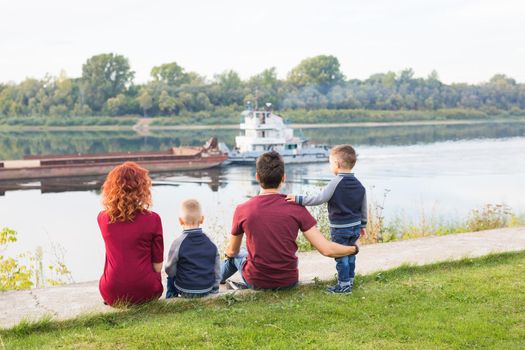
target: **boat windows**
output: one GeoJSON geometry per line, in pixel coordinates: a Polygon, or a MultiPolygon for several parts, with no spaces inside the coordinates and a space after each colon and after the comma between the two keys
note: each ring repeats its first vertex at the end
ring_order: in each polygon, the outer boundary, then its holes
{"type": "Polygon", "coordinates": [[[260,124],[264,124],[266,123],[266,119],[268,115],[268,113],[266,112],[256,112],[255,114],[257,118],[258,119],[260,124]]]}

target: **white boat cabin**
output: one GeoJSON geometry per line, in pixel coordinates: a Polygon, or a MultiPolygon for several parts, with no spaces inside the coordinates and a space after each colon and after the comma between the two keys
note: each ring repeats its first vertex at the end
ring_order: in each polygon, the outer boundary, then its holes
{"type": "Polygon", "coordinates": [[[286,126],[280,116],[274,114],[270,111],[259,111],[249,110],[243,112],[244,122],[240,124],[241,135],[236,137],[236,145],[239,152],[267,151],[272,149],[279,150],[287,149],[289,150],[300,149],[305,140],[294,136],[292,128],[286,126]]]}

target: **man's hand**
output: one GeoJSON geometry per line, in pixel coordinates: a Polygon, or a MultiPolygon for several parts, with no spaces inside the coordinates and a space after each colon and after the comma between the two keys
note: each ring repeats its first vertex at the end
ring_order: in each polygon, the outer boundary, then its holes
{"type": "Polygon", "coordinates": [[[341,245],[337,243],[329,241],[322,235],[317,226],[314,226],[308,230],[303,232],[304,237],[319,251],[322,255],[335,258],[349,255],[353,255],[357,254],[358,250],[357,246],[349,246],[341,245]]]}
{"type": "Polygon", "coordinates": [[[232,235],[228,244],[226,248],[225,249],[224,254],[225,258],[230,258],[235,257],[239,253],[243,237],[243,234],[239,235],[232,235]]]}
{"type": "Polygon", "coordinates": [[[366,227],[365,229],[364,227],[360,229],[360,235],[361,237],[365,237],[366,235],[366,227]]]}
{"type": "Polygon", "coordinates": [[[295,195],[291,194],[288,194],[286,197],[286,201],[291,202],[295,202],[295,195]]]}

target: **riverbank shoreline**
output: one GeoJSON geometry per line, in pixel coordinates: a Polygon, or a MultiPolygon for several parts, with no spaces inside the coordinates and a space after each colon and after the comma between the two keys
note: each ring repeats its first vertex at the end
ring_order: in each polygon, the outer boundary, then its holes
{"type": "MultiPolygon", "coordinates": [[[[198,124],[194,125],[190,124],[178,125],[149,125],[140,120],[134,125],[128,125],[124,126],[120,125],[96,126],[21,126],[0,126],[0,132],[44,132],[67,131],[134,131],[138,133],[142,133],[146,131],[181,130],[205,130],[209,129],[232,130],[240,129],[238,124],[198,124]]],[[[416,121],[369,122],[331,123],[292,123],[288,125],[295,129],[330,128],[355,127],[365,127],[369,128],[380,127],[421,126],[435,126],[458,125],[500,124],[503,123],[524,123],[525,119],[502,119],[480,120],[461,120],[442,120],[430,121],[426,120],[416,121]]],[[[149,122],[155,121],[149,118],[149,122]]]]}
{"type": "MultiPolygon", "coordinates": [[[[406,265],[426,265],[440,262],[460,260],[466,258],[474,258],[492,254],[525,250],[525,227],[516,227],[476,232],[428,237],[385,243],[365,245],[361,247],[357,272],[362,276],[388,270],[406,265]]],[[[23,320],[36,321],[46,316],[58,320],[69,319],[83,314],[118,311],[103,304],[98,289],[98,281],[94,281],[47,288],[16,291],[0,292],[0,328],[7,328],[12,327],[23,320]]],[[[298,253],[300,278],[300,284],[310,284],[319,281],[329,281],[333,279],[335,271],[333,260],[314,251],[310,252],[298,253]]],[[[235,292],[221,288],[221,295],[235,292]]]]}

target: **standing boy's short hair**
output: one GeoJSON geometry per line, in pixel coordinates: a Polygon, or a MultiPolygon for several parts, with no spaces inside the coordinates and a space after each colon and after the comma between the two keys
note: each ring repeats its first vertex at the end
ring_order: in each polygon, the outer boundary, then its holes
{"type": "Polygon", "coordinates": [[[337,145],[333,147],[330,151],[330,155],[340,162],[340,166],[348,169],[352,169],[355,165],[357,158],[356,152],[352,146],[347,144],[337,145]]]}
{"type": "Polygon", "coordinates": [[[256,164],[256,172],[259,178],[260,185],[264,189],[269,189],[278,188],[282,180],[285,171],[284,166],[284,162],[281,156],[278,152],[274,151],[270,151],[265,153],[258,157],[256,164]]]}
{"type": "Polygon", "coordinates": [[[182,202],[181,207],[180,213],[180,217],[186,224],[190,225],[194,225],[199,224],[202,216],[202,212],[200,204],[196,199],[187,199],[182,202]]]}

